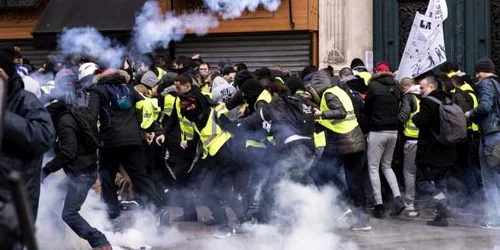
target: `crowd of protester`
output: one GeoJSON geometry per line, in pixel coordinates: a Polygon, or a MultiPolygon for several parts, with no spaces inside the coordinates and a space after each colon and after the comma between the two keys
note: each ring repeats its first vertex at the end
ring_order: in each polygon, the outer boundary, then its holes
{"type": "Polygon", "coordinates": [[[157,215],[159,225],[167,225],[171,220],[165,208],[173,205],[183,207],[183,215],[171,221],[200,221],[196,206],[208,206],[214,219],[201,221],[217,228],[214,236],[224,238],[243,230],[240,225],[246,222],[272,223],[276,200],[276,184],[284,180],[321,188],[332,184],[339,192],[338,203],[352,223],[351,230],[358,231],[372,230],[368,218],[392,216],[418,217],[425,204],[435,207],[435,218],[428,225],[446,227],[454,207],[477,209],[483,203],[487,216],[480,226],[500,229],[500,86],[493,63],[488,57],[477,61],[473,77],[461,71],[455,63],[447,62],[438,69],[415,78],[396,79],[391,66],[382,61],[370,73],[361,59],[354,59],[350,66],[342,69],[307,67],[301,72],[292,72],[279,64],[250,71],[244,63],[221,62],[212,66],[197,55],[191,58],[181,56],[169,63],[162,58],[146,55],[138,59],[125,59],[121,69],[105,68],[89,58],[76,56],[63,62],[46,64],[38,71],[23,65],[12,50],[5,49],[0,52],[0,73],[8,87],[0,164],[0,173],[5,176],[14,169],[22,173],[33,215],[36,219],[41,182],[62,168],[69,182],[61,218],[95,249],[112,249],[105,235],[90,225],[78,213],[88,193],[97,182],[110,219],[118,231],[122,225],[120,215],[123,209],[148,209],[157,215]],[[54,147],[56,156],[42,167],[42,156],[54,147]],[[230,225],[225,206],[234,211],[238,223],[230,225]]]}

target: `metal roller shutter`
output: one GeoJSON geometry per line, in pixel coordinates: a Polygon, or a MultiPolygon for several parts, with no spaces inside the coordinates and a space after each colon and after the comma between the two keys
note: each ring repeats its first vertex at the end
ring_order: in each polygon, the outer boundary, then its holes
{"type": "Polygon", "coordinates": [[[264,66],[269,67],[275,65],[280,65],[288,68],[293,72],[300,72],[305,67],[311,64],[311,35],[308,33],[290,33],[286,34],[252,34],[210,35],[201,37],[191,36],[186,37],[175,45],[175,56],[181,55],[190,57],[195,54],[200,54],[204,60],[214,66],[219,62],[228,60],[232,63],[244,63],[248,66],[249,70],[254,70],[264,66]]]}

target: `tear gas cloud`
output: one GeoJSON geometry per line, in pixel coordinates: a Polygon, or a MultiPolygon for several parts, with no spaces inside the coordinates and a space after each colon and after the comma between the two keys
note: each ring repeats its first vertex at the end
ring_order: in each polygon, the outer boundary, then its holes
{"type": "Polygon", "coordinates": [[[209,8],[212,12],[220,14],[225,19],[232,19],[240,17],[246,10],[252,12],[256,11],[259,6],[260,5],[264,6],[265,9],[269,11],[276,11],[279,7],[281,3],[281,0],[220,0],[204,0],[205,5],[209,8]]]}
{"type": "Polygon", "coordinates": [[[117,68],[121,67],[123,59],[125,55],[125,48],[117,42],[105,37],[93,27],[81,27],[64,30],[59,39],[59,44],[61,55],[65,57],[75,55],[85,55],[98,60],[103,66],[117,68]]]}

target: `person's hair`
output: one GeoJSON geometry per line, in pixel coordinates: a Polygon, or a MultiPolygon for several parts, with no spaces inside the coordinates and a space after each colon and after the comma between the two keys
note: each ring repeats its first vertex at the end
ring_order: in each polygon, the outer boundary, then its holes
{"type": "Polygon", "coordinates": [[[192,80],[189,74],[186,73],[176,76],[175,81],[180,82],[182,84],[192,84],[192,80]]]}
{"type": "Polygon", "coordinates": [[[283,96],[288,95],[292,92],[290,90],[286,85],[279,81],[272,81],[269,87],[270,94],[278,94],[278,96],[283,96]]]}
{"type": "Polygon", "coordinates": [[[434,86],[435,90],[438,90],[439,88],[439,84],[437,78],[432,74],[430,74],[426,76],[421,80],[427,80],[428,83],[434,86]]]}
{"type": "Polygon", "coordinates": [[[302,71],[299,76],[303,79],[305,77],[311,73],[318,71],[318,68],[316,66],[310,65],[312,66],[306,66],[302,71]]]}
{"type": "Polygon", "coordinates": [[[410,87],[415,85],[416,83],[414,79],[409,77],[405,77],[403,78],[402,78],[400,82],[399,83],[399,84],[402,90],[403,89],[408,89],[410,87]]]}
{"type": "Polygon", "coordinates": [[[210,82],[213,82],[216,77],[222,77],[222,76],[219,72],[215,71],[216,72],[212,72],[209,76],[210,82]]]}
{"type": "Polygon", "coordinates": [[[228,75],[232,73],[236,73],[236,71],[232,66],[228,65],[226,65],[222,70],[222,75],[228,75]]]}
{"type": "Polygon", "coordinates": [[[211,71],[211,67],[209,63],[208,62],[204,62],[200,64],[200,68],[202,65],[207,65],[209,71],[210,69],[211,71]]]}
{"type": "Polygon", "coordinates": [[[237,72],[244,71],[244,70],[247,71],[248,69],[246,64],[242,63],[238,63],[234,65],[234,67],[237,72]]]}
{"type": "Polygon", "coordinates": [[[448,73],[456,71],[460,70],[459,69],[457,64],[453,62],[444,62],[440,68],[440,71],[443,73],[448,73]]]}
{"type": "Polygon", "coordinates": [[[261,83],[261,84],[263,88],[268,89],[269,89],[271,84],[272,84],[271,80],[268,78],[263,78],[258,81],[261,83]]]}
{"type": "Polygon", "coordinates": [[[134,86],[135,91],[136,91],[141,94],[145,96],[146,97],[151,98],[150,93],[148,89],[145,85],[141,84],[137,84],[139,85],[134,86]]]}
{"type": "Polygon", "coordinates": [[[346,68],[342,68],[339,72],[339,75],[341,78],[354,75],[352,69],[348,67],[344,67],[346,68]]]}

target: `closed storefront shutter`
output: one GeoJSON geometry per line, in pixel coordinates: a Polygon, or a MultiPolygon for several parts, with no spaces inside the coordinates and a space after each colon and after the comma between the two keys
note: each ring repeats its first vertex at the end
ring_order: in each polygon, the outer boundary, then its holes
{"type": "Polygon", "coordinates": [[[202,37],[192,36],[186,37],[175,45],[175,56],[181,55],[190,57],[196,54],[200,54],[204,61],[209,62],[212,66],[216,66],[218,62],[228,60],[233,64],[240,63],[244,63],[248,66],[249,70],[253,70],[263,67],[270,67],[274,65],[279,65],[287,68],[294,72],[300,72],[306,66],[311,65],[311,37],[310,33],[289,33],[285,34],[252,34],[210,35],[202,37]]]}

